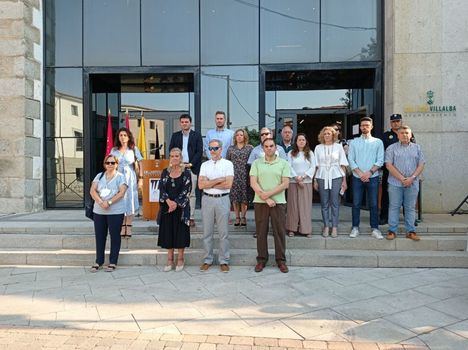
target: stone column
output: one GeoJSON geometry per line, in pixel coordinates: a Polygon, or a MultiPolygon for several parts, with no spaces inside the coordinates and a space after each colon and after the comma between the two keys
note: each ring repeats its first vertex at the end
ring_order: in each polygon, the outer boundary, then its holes
{"type": "Polygon", "coordinates": [[[42,122],[41,118],[42,80],[41,64],[42,60],[41,34],[42,26],[41,4],[39,0],[0,0],[0,214],[38,211],[43,208],[42,179],[43,174],[42,159],[42,122]]]}

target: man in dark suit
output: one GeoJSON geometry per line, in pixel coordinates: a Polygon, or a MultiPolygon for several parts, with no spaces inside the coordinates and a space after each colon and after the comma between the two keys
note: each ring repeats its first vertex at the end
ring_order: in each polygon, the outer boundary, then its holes
{"type": "Polygon", "coordinates": [[[171,137],[169,149],[176,147],[182,150],[183,162],[189,164],[192,175],[192,191],[190,195],[190,225],[195,226],[194,216],[195,206],[195,194],[196,184],[198,183],[197,178],[199,173],[202,160],[203,148],[203,143],[201,134],[191,129],[192,117],[188,114],[182,114],[179,119],[180,123],[181,131],[175,132],[171,137]]]}

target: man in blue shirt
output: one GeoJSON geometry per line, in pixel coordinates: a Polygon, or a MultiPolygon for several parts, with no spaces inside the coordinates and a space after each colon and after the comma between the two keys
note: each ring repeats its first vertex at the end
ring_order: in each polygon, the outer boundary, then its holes
{"type": "Polygon", "coordinates": [[[373,120],[369,117],[363,117],[360,121],[361,136],[353,140],[350,145],[348,158],[350,166],[353,172],[352,181],[353,204],[352,211],[352,230],[350,234],[351,239],[359,236],[360,210],[364,190],[367,190],[368,198],[368,204],[370,212],[370,224],[372,231],[371,236],[377,239],[383,239],[382,234],[378,228],[378,204],[379,170],[382,166],[384,162],[384,149],[383,142],[379,139],[372,136],[371,131],[373,127],[373,120]]]}
{"type": "Polygon", "coordinates": [[[221,153],[222,158],[225,158],[227,153],[228,148],[233,144],[234,131],[227,129],[225,125],[226,123],[226,117],[225,112],[221,111],[217,111],[215,114],[215,118],[216,128],[208,130],[206,134],[205,141],[205,154],[209,160],[211,159],[211,155],[208,148],[210,141],[214,139],[222,141],[222,155],[221,153]]]}

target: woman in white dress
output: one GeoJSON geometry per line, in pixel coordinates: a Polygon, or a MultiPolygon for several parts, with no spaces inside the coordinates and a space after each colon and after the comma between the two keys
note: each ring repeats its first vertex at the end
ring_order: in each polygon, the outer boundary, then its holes
{"type": "Polygon", "coordinates": [[[324,226],[322,236],[329,237],[331,226],[331,236],[336,239],[339,219],[340,193],[341,195],[347,190],[346,173],[346,168],[348,164],[345,152],[342,145],[336,142],[339,135],[333,127],[325,126],[321,131],[318,137],[320,144],[316,146],[315,151],[317,166],[314,183],[314,189],[319,191],[321,203],[322,217],[324,226]]]}
{"type": "Polygon", "coordinates": [[[142,178],[141,169],[137,163],[143,159],[139,150],[136,146],[131,131],[126,128],[121,128],[117,131],[116,138],[114,143],[115,147],[111,150],[110,154],[114,156],[118,161],[118,171],[125,175],[125,181],[128,186],[125,196],[125,216],[121,231],[121,236],[129,239],[132,235],[132,224],[134,215],[138,212],[139,207],[138,196],[138,187],[142,187],[142,178]]]}

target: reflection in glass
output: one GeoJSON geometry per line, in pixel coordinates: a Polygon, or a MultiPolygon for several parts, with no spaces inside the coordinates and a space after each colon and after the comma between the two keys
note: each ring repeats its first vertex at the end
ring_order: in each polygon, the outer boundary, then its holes
{"type": "Polygon", "coordinates": [[[88,66],[99,65],[109,66],[140,65],[140,4],[139,0],[84,0],[84,64],[88,66]]]}
{"type": "Polygon", "coordinates": [[[247,64],[258,63],[258,44],[259,40],[258,25],[258,0],[201,0],[201,36],[202,64],[247,64]]]}
{"type": "Polygon", "coordinates": [[[190,94],[193,99],[193,93],[125,93],[121,95],[121,123],[124,123],[126,110],[129,114],[130,129],[135,137],[138,138],[140,127],[141,116],[143,115],[145,119],[145,126],[147,147],[149,159],[153,159],[157,145],[156,138],[157,131],[160,149],[160,154],[162,158],[167,158],[170,139],[173,132],[180,130],[179,123],[179,118],[181,114],[189,113],[190,94]]]}
{"type": "Polygon", "coordinates": [[[326,108],[346,105],[345,104],[346,92],[349,90],[316,90],[312,91],[276,91],[277,97],[276,103],[277,109],[307,109],[326,108]]]}
{"type": "Polygon", "coordinates": [[[261,41],[261,63],[284,63],[317,62],[319,59],[319,27],[320,5],[319,0],[297,0],[293,1],[275,0],[261,0],[260,5],[261,41]]]}
{"type": "Polygon", "coordinates": [[[82,88],[82,73],[81,69],[60,68],[62,69],[46,69],[45,75],[46,133],[46,195],[47,207],[76,206],[81,207],[83,203],[83,115],[82,88]]]}
{"type": "Polygon", "coordinates": [[[143,65],[198,65],[199,59],[199,11],[198,0],[142,0],[141,7],[142,5],[142,55],[143,65]]]}
{"type": "Polygon", "coordinates": [[[379,51],[380,44],[377,40],[377,0],[350,0],[346,1],[336,0],[328,0],[322,2],[322,22],[321,26],[322,44],[322,49],[321,60],[325,62],[330,61],[355,61],[376,60],[380,58],[379,51]]]}
{"type": "Polygon", "coordinates": [[[229,123],[229,128],[234,130],[239,128],[258,129],[258,66],[224,66],[222,67],[203,67],[201,79],[201,134],[205,135],[206,131],[215,127],[214,119],[215,111],[220,110],[225,111],[227,115],[229,123]]]}
{"type": "Polygon", "coordinates": [[[47,66],[80,66],[82,63],[82,0],[50,0],[44,1],[45,7],[45,31],[46,33],[45,58],[47,66]]]}

